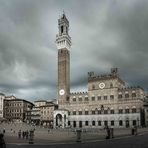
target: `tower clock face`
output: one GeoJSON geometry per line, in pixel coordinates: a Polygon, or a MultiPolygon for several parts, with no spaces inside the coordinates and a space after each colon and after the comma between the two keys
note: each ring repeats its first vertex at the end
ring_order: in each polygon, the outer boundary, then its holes
{"type": "Polygon", "coordinates": [[[62,88],[59,92],[59,93],[61,96],[65,94],[64,88],[63,90],[62,88]]]}
{"type": "Polygon", "coordinates": [[[99,88],[102,89],[105,87],[105,82],[104,84],[103,82],[99,84],[99,88]]]}

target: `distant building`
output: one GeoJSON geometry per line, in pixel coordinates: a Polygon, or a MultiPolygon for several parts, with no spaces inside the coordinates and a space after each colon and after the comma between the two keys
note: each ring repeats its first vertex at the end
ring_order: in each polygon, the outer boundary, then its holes
{"type": "Polygon", "coordinates": [[[4,109],[4,103],[5,95],[2,93],[0,93],[0,120],[2,120],[4,116],[3,107],[4,109]]]}
{"type": "Polygon", "coordinates": [[[53,114],[54,110],[58,108],[57,105],[51,102],[49,102],[45,105],[40,107],[41,117],[41,125],[48,125],[52,127],[53,125],[53,114]]]}
{"type": "Polygon", "coordinates": [[[33,106],[33,103],[30,102],[23,99],[20,99],[13,96],[9,96],[11,97],[6,97],[4,100],[4,118],[10,121],[17,121],[15,120],[29,122],[31,119],[31,110],[33,106]]]}
{"type": "Polygon", "coordinates": [[[56,108],[57,110],[57,106],[54,101],[49,101],[51,102],[44,100],[38,100],[34,102],[35,105],[32,110],[31,115],[31,122],[36,125],[41,125],[52,126],[53,124],[53,112],[56,108]]]}
{"type": "Polygon", "coordinates": [[[94,72],[88,72],[88,92],[82,92],[70,93],[70,55],[71,39],[68,33],[69,29],[69,22],[64,13],[61,18],[58,19],[58,25],[59,31],[57,36],[56,34],[56,42],[58,50],[58,103],[59,109],[54,111],[54,127],[60,127],[64,128],[66,127],[83,128],[88,128],[92,127],[102,128],[106,126],[122,128],[125,127],[129,127],[137,125],[138,126],[146,126],[145,105],[143,104],[147,104],[145,101],[145,93],[142,87],[127,87],[124,82],[121,78],[118,73],[118,68],[112,68],[110,74],[100,75],[95,75],[94,72]]]}
{"type": "Polygon", "coordinates": [[[35,106],[32,108],[31,115],[31,123],[32,123],[36,125],[40,125],[40,120],[41,116],[40,113],[40,107],[39,106],[35,106]]]}

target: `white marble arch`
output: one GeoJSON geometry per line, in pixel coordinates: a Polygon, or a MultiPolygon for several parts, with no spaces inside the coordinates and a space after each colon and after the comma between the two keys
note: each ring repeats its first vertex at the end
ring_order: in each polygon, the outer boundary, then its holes
{"type": "Polygon", "coordinates": [[[54,110],[54,126],[53,124],[54,128],[58,128],[56,127],[60,128],[63,128],[68,127],[68,111],[63,109],[59,110],[61,109],[57,110],[54,110]]]}

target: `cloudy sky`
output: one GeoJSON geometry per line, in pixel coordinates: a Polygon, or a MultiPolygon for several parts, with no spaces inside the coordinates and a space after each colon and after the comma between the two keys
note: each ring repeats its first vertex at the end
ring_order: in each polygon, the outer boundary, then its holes
{"type": "Polygon", "coordinates": [[[57,20],[64,10],[70,23],[70,35],[72,39],[71,58],[71,91],[87,90],[87,72],[92,71],[96,73],[101,74],[110,72],[110,68],[115,67],[119,67],[119,73],[129,86],[135,86],[139,85],[147,91],[148,89],[148,0],[68,0],[0,0],[0,91],[8,95],[14,95],[19,98],[27,99],[31,101],[39,99],[47,99],[51,100],[57,97],[57,49],[55,43],[55,37],[58,31],[58,27],[57,20]]]}

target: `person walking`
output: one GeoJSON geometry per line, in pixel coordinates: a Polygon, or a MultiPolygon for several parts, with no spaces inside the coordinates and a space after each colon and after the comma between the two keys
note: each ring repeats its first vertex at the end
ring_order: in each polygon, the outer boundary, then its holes
{"type": "Polygon", "coordinates": [[[21,130],[19,130],[18,135],[19,140],[21,137],[21,130]]]}

